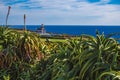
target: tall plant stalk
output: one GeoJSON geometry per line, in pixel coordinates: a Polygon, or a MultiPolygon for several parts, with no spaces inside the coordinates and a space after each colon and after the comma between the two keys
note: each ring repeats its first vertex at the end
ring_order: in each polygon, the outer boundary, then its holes
{"type": "Polygon", "coordinates": [[[8,24],[8,19],[10,12],[11,6],[8,6],[8,12],[6,18],[6,27],[8,24]]]}
{"type": "Polygon", "coordinates": [[[24,30],[26,30],[26,14],[24,14],[24,30]]]}

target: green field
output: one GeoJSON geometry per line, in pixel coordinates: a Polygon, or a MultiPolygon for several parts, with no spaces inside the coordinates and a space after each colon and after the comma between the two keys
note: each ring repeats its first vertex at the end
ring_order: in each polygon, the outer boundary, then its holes
{"type": "MultiPolygon", "coordinates": [[[[66,42],[66,39],[52,39],[54,38],[50,39],[49,38],[47,39],[51,42],[66,42]]],[[[46,38],[41,38],[42,41],[47,41],[46,38]]]]}

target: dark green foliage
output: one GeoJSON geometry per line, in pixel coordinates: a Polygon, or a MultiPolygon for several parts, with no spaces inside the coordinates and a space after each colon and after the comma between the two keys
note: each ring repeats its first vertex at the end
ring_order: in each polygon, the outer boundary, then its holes
{"type": "MultiPolygon", "coordinates": [[[[120,59],[119,61],[120,54],[119,56],[120,50],[119,44],[115,39],[106,37],[105,38],[104,34],[100,35],[99,33],[94,37],[85,35],[83,36],[87,38],[86,39],[82,39],[82,37],[78,40],[68,40],[68,42],[67,43],[59,44],[59,48],[56,53],[46,60],[45,63],[47,63],[47,65],[39,65],[39,67],[43,67],[44,68],[43,72],[39,72],[35,75],[39,75],[39,79],[46,80],[49,78],[49,80],[110,80],[114,79],[119,80],[120,78],[119,69],[120,71],[120,59]]],[[[44,61],[41,62],[40,60],[39,64],[40,64],[44,61]]],[[[41,70],[40,68],[36,70],[41,70]]]]}
{"type": "Polygon", "coordinates": [[[0,33],[0,79],[5,80],[120,80],[120,47],[119,42],[118,42],[113,38],[105,37],[104,34],[100,35],[98,31],[95,37],[86,35],[82,35],[79,39],[69,39],[65,42],[47,42],[41,41],[37,34],[26,31],[25,31],[21,34],[18,33],[13,31],[8,28],[4,27],[0,27],[1,32],[0,33]]]}

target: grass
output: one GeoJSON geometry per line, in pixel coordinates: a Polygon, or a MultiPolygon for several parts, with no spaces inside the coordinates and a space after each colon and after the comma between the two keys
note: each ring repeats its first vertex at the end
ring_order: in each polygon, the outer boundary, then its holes
{"type": "MultiPolygon", "coordinates": [[[[55,39],[51,38],[53,39],[49,38],[47,39],[51,42],[66,42],[66,39],[55,39]]],[[[41,38],[41,41],[45,41],[43,42],[47,41],[46,38],[41,38]]]]}
{"type": "Polygon", "coordinates": [[[49,38],[42,38],[41,37],[41,41],[47,41],[47,40],[48,39],[48,41],[52,42],[64,42],[62,43],[68,42],[66,41],[70,39],[73,40],[78,40],[82,37],[83,41],[84,40],[88,39],[83,36],[78,36],[80,37],[77,36],[76,37],[66,38],[60,38],[60,39],[55,37],[49,38]]]}

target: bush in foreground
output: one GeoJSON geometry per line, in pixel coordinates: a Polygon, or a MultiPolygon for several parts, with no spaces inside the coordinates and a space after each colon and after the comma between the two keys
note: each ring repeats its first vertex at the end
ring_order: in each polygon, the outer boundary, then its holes
{"type": "Polygon", "coordinates": [[[86,35],[82,35],[79,39],[69,39],[65,42],[55,42],[57,43],[47,42],[41,41],[37,34],[25,31],[25,32],[21,34],[11,31],[10,34],[0,33],[1,42],[0,46],[0,79],[5,80],[119,80],[120,78],[120,47],[119,42],[118,42],[113,38],[109,38],[104,36],[104,34],[100,35],[100,33],[96,34],[96,37],[86,35]],[[4,43],[6,43],[6,46],[4,46],[4,43]],[[13,39],[9,41],[9,39],[13,39]]]}

